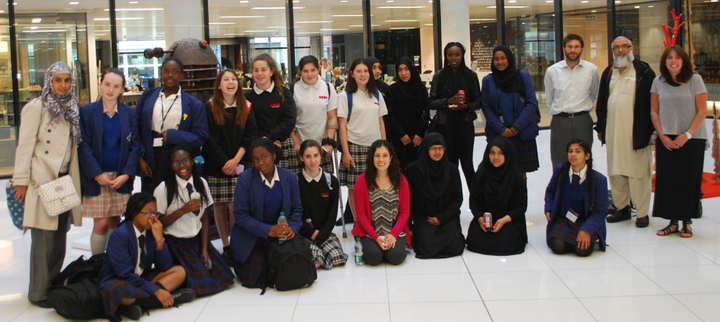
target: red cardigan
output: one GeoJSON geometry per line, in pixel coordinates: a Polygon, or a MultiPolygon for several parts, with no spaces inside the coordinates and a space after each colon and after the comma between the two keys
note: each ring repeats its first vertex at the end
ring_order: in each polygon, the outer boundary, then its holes
{"type": "MultiPolygon", "coordinates": [[[[364,237],[368,236],[374,240],[379,237],[372,225],[372,219],[368,188],[364,173],[357,178],[354,189],[354,194],[356,213],[356,222],[352,230],[353,237],[364,237]]],[[[410,213],[410,193],[407,181],[404,176],[402,176],[399,190],[398,217],[396,223],[390,233],[397,239],[402,230],[409,238],[409,230],[407,223],[410,213]]],[[[405,238],[409,248],[411,246],[411,239],[405,238]]]]}

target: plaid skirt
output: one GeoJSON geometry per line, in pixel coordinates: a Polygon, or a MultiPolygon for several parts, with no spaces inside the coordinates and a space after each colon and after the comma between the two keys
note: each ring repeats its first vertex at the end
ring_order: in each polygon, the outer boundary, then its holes
{"type": "Polygon", "coordinates": [[[265,267],[266,259],[265,248],[266,241],[263,239],[259,239],[256,243],[247,259],[244,263],[240,263],[237,259],[234,269],[237,276],[242,286],[249,288],[261,288],[265,286],[265,267]]]}
{"type": "MultiPolygon", "coordinates": [[[[288,164],[288,169],[296,173],[300,173],[303,167],[300,163],[297,154],[293,153],[288,156],[286,160],[288,164]]],[[[322,156],[321,165],[321,169],[326,172],[334,174],[334,168],[333,164],[332,155],[328,155],[323,157],[322,156]]]]}
{"type": "Polygon", "coordinates": [[[234,202],[234,192],[237,184],[238,176],[228,177],[221,177],[205,176],[206,180],[207,180],[211,195],[214,201],[223,203],[230,202],[234,202]]]}
{"type": "MultiPolygon", "coordinates": [[[[100,194],[97,196],[83,196],[82,203],[82,217],[95,218],[101,218],[118,217],[122,215],[126,204],[132,194],[118,193],[116,189],[111,188],[107,186],[100,186],[100,194]]],[[[117,174],[116,172],[104,172],[111,180],[116,178],[117,174]]]]}
{"type": "Polygon", "coordinates": [[[350,155],[353,159],[355,164],[355,171],[348,170],[341,162],[339,168],[339,181],[341,185],[353,189],[356,181],[360,174],[364,173],[367,167],[366,163],[368,152],[370,147],[366,146],[358,145],[348,141],[348,147],[350,155]]]}
{"type": "Polygon", "coordinates": [[[520,171],[525,173],[530,172],[536,171],[539,167],[539,162],[537,145],[535,139],[529,140],[521,140],[517,134],[516,136],[512,137],[511,140],[514,146],[514,149],[517,162],[520,171]]]}
{"type": "Polygon", "coordinates": [[[174,263],[178,264],[184,267],[187,273],[186,282],[186,287],[194,290],[198,296],[204,296],[218,293],[226,289],[234,283],[234,277],[228,265],[224,261],[221,256],[211,243],[208,241],[208,254],[212,263],[212,269],[208,270],[202,262],[201,241],[199,235],[191,238],[178,238],[170,235],[166,235],[166,241],[173,258],[174,263]]]}
{"type": "MultiPolygon", "coordinates": [[[[580,222],[580,221],[573,223],[566,218],[567,217],[557,218],[552,228],[548,239],[551,238],[557,238],[571,245],[575,245],[577,241],[577,236],[579,232],[584,221],[580,222]]],[[[597,233],[595,233],[591,236],[591,240],[594,244],[598,237],[597,233]]]]}
{"type": "Polygon", "coordinates": [[[330,269],[334,266],[345,264],[348,258],[348,255],[344,253],[342,246],[337,236],[333,233],[328,239],[319,246],[313,243],[310,246],[313,257],[313,262],[317,263],[321,263],[322,267],[326,269],[330,269]]]}
{"type": "Polygon", "coordinates": [[[289,136],[287,139],[281,142],[281,157],[278,166],[292,170],[294,171],[292,172],[298,172],[294,170],[289,168],[289,161],[288,161],[291,156],[295,154],[294,146],[291,138],[289,136]]]}
{"type": "MultiPolygon", "coordinates": [[[[123,280],[115,280],[104,285],[100,290],[103,302],[106,317],[112,318],[117,310],[120,306],[123,299],[135,299],[149,297],[153,295],[123,280]]],[[[150,281],[161,273],[159,270],[153,269],[144,271],[141,278],[150,281]]]]}

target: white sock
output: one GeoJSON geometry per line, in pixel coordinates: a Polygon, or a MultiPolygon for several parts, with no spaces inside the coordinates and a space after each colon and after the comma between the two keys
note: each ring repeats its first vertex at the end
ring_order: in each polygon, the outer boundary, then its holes
{"type": "Polygon", "coordinates": [[[108,238],[107,239],[108,235],[100,235],[93,232],[91,235],[90,243],[91,245],[91,251],[93,255],[104,253],[108,238]]]}

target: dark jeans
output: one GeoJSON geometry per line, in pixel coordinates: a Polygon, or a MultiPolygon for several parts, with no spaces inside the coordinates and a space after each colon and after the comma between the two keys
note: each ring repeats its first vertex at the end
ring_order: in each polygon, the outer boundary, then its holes
{"type": "Polygon", "coordinates": [[[398,265],[402,263],[407,256],[406,247],[407,243],[405,237],[398,238],[394,248],[384,251],[380,247],[375,241],[368,237],[362,237],[361,241],[363,248],[363,252],[364,262],[373,266],[380,264],[384,258],[389,263],[393,265],[398,265]]]}

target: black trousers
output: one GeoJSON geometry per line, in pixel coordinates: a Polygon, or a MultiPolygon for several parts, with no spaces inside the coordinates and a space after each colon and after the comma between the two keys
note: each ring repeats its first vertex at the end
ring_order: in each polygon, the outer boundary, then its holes
{"type": "Polygon", "coordinates": [[[364,262],[373,266],[380,264],[384,258],[389,263],[393,265],[398,265],[402,263],[407,256],[406,247],[406,237],[401,237],[397,239],[395,247],[386,251],[382,250],[378,244],[369,237],[362,237],[361,241],[363,248],[363,252],[364,262]]]}
{"type": "Polygon", "coordinates": [[[461,166],[468,188],[472,181],[475,171],[473,163],[473,155],[475,136],[475,130],[473,122],[464,122],[458,121],[456,122],[450,122],[446,125],[438,125],[438,132],[443,135],[447,145],[445,152],[450,163],[461,166]]]}

